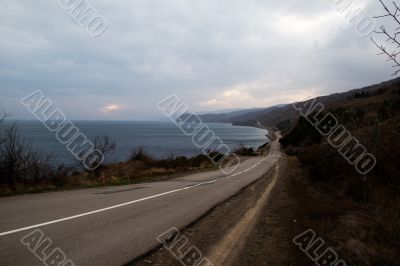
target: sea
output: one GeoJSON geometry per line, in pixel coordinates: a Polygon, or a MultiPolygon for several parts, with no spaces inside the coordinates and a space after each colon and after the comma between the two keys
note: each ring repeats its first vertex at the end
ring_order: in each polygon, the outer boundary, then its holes
{"type": "MultiPolygon", "coordinates": [[[[194,156],[202,153],[202,151],[194,145],[190,136],[186,136],[177,126],[170,122],[145,122],[123,121],[73,121],[76,127],[90,139],[98,135],[102,136],[107,134],[116,144],[116,148],[114,152],[106,156],[106,162],[110,163],[126,161],[129,157],[133,150],[137,150],[138,147],[143,147],[146,152],[156,158],[165,158],[172,155],[179,156],[194,156]]],[[[73,157],[68,151],[65,146],[59,142],[55,136],[55,133],[51,132],[38,121],[15,121],[20,135],[32,146],[43,153],[52,155],[51,165],[58,165],[63,164],[69,166],[76,164],[73,157]]],[[[266,135],[268,131],[264,129],[244,126],[235,126],[225,123],[211,123],[206,125],[227,145],[232,149],[242,145],[249,147],[256,148],[264,144],[269,141],[266,135]]],[[[3,125],[3,127],[15,122],[7,121],[3,125]]]]}

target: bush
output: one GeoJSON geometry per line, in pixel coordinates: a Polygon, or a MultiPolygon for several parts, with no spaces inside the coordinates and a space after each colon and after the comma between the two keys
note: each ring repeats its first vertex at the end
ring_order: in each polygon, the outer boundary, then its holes
{"type": "Polygon", "coordinates": [[[285,119],[287,120],[280,121],[280,122],[276,124],[276,126],[280,131],[284,131],[289,130],[292,124],[292,121],[289,119],[285,119]]]}
{"type": "Polygon", "coordinates": [[[143,161],[148,162],[153,160],[154,159],[150,155],[145,152],[144,147],[140,146],[135,150],[132,151],[130,156],[130,160],[133,161],[143,161]]]}
{"type": "Polygon", "coordinates": [[[320,134],[304,117],[300,117],[298,121],[296,126],[286,135],[281,139],[280,138],[280,143],[285,147],[289,145],[300,146],[311,145],[309,144],[316,143],[320,143],[322,139],[321,135],[320,134]]]}
{"type": "Polygon", "coordinates": [[[253,148],[248,148],[242,145],[238,145],[240,146],[236,148],[233,152],[235,154],[239,156],[257,156],[257,153],[255,152],[253,148]]]}

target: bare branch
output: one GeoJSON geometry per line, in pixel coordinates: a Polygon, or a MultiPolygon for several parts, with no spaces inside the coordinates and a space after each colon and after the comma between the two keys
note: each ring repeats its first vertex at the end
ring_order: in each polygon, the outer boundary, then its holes
{"type": "Polygon", "coordinates": [[[372,37],[371,39],[372,41],[378,49],[380,49],[382,52],[377,55],[386,55],[387,57],[387,61],[392,61],[396,64],[393,65],[394,68],[399,68],[398,71],[397,69],[393,75],[396,76],[399,72],[400,74],[400,63],[398,59],[397,58],[397,54],[398,56],[399,52],[391,52],[393,53],[388,52],[386,48],[382,45],[377,44],[375,40],[372,37]]]}
{"type": "Polygon", "coordinates": [[[398,5],[393,1],[393,8],[389,8],[383,1],[384,0],[379,0],[385,10],[386,14],[374,17],[378,19],[381,18],[392,18],[395,23],[394,28],[395,28],[394,32],[389,31],[384,25],[380,26],[378,31],[375,31],[376,34],[382,35],[386,38],[386,42],[394,49],[389,49],[383,45],[379,44],[372,38],[371,39],[375,46],[382,52],[377,55],[384,55],[388,61],[395,63],[392,67],[396,69],[393,75],[394,77],[400,73],[400,62],[397,56],[400,54],[400,41],[398,38],[400,35],[400,21],[399,17],[400,13],[400,9],[398,5]]]}
{"type": "Polygon", "coordinates": [[[379,0],[385,10],[387,14],[379,16],[374,17],[376,18],[380,18],[389,17],[393,18],[396,23],[400,26],[400,20],[398,18],[398,14],[400,11],[400,10],[396,3],[394,1],[393,4],[395,8],[395,11],[393,12],[390,10],[382,0],[379,0]]]}

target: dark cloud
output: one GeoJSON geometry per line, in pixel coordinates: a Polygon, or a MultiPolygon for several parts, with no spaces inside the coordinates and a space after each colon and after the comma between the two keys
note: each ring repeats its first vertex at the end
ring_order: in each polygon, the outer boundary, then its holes
{"type": "MultiPolygon", "coordinates": [[[[19,104],[19,98],[39,88],[59,105],[70,118],[101,119],[140,119],[160,116],[155,106],[156,102],[172,93],[180,95],[194,110],[217,109],[228,107],[253,107],[297,100],[305,96],[330,93],[363,86],[390,78],[390,65],[376,55],[376,50],[370,43],[369,39],[360,37],[349,23],[335,10],[335,6],[328,0],[297,1],[243,0],[220,1],[156,0],[113,1],[99,0],[89,2],[108,20],[109,27],[103,35],[96,39],[91,38],[56,1],[32,0],[18,1],[4,0],[0,12],[0,84],[1,103],[17,117],[23,118],[30,117],[19,104]],[[109,112],[101,112],[108,106],[118,105],[109,112]]],[[[364,2],[366,12],[374,12],[378,7],[375,1],[369,0],[364,2]]]]}

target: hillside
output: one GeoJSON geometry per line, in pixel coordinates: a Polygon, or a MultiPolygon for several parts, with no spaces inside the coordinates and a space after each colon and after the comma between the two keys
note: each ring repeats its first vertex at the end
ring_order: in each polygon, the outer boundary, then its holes
{"type": "MultiPolygon", "coordinates": [[[[285,129],[288,127],[293,126],[299,117],[299,114],[293,107],[291,103],[286,105],[279,105],[257,110],[251,109],[243,110],[236,112],[232,112],[221,114],[208,114],[200,115],[204,122],[212,122],[231,123],[235,125],[246,125],[255,126],[259,122],[263,125],[271,127],[276,127],[280,129],[285,129]]],[[[356,89],[341,93],[337,93],[325,96],[318,97],[315,99],[325,105],[336,104],[353,99],[355,95],[359,95],[358,98],[362,98],[375,92],[380,89],[400,82],[400,78],[399,78],[362,88],[356,89]]]]}
{"type": "Polygon", "coordinates": [[[235,125],[256,126],[259,122],[262,124],[269,125],[278,123],[282,120],[278,117],[284,116],[285,117],[292,117],[293,119],[297,117],[295,113],[292,109],[290,105],[278,105],[266,108],[250,109],[238,111],[219,114],[204,114],[200,115],[201,119],[205,122],[210,123],[231,123],[235,125]]]}
{"type": "MultiPolygon", "coordinates": [[[[223,111],[219,111],[200,114],[199,115],[203,121],[203,122],[210,123],[232,123],[232,120],[236,118],[237,117],[245,116],[245,115],[257,112],[258,112],[265,109],[262,108],[251,108],[253,109],[249,109],[230,111],[229,110],[223,111]]],[[[187,113],[183,114],[181,118],[184,119],[191,114],[187,113]]]]}
{"type": "Polygon", "coordinates": [[[400,180],[399,176],[400,168],[399,162],[400,154],[400,80],[396,80],[345,93],[319,98],[326,108],[319,118],[330,112],[337,118],[338,122],[342,125],[371,153],[376,157],[376,165],[371,172],[364,176],[359,174],[355,169],[340,153],[355,152],[347,143],[336,149],[329,144],[326,138],[321,135],[303,116],[287,129],[287,133],[281,141],[286,153],[295,156],[299,159],[305,178],[303,179],[296,178],[295,184],[297,191],[303,191],[307,193],[297,193],[295,197],[300,203],[297,213],[299,226],[305,229],[310,228],[325,236],[330,244],[344,256],[348,265],[397,265],[399,259],[400,241],[400,180]]]}

